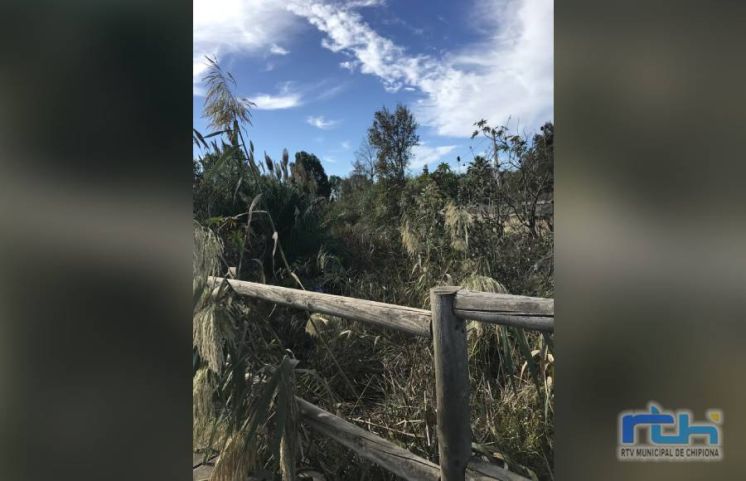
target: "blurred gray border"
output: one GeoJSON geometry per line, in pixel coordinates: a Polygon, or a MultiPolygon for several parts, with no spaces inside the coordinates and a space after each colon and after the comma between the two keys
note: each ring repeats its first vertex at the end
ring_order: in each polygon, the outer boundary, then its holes
{"type": "Polygon", "coordinates": [[[742,2],[596,2],[572,0],[555,4],[556,186],[556,323],[557,369],[555,454],[556,480],[746,480],[746,463],[743,458],[746,394],[743,378],[746,323],[743,306],[746,291],[746,221],[743,141],[746,137],[743,48],[745,33],[746,5],[742,2]],[[724,410],[724,462],[714,463],[622,463],[616,460],[617,417],[622,410],[643,409],[651,399],[670,409],[691,409],[696,419],[703,419],[707,408],[724,410]]]}

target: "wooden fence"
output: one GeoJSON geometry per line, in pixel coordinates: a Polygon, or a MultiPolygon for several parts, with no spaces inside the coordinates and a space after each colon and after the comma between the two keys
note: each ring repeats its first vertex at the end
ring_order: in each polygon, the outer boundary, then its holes
{"type": "MultiPolygon", "coordinates": [[[[526,479],[493,464],[471,460],[471,436],[469,402],[469,384],[466,321],[472,320],[549,332],[554,332],[554,300],[550,299],[468,291],[455,286],[437,287],[431,290],[431,311],[353,298],[229,279],[229,283],[238,294],[287,306],[369,323],[432,339],[433,345],[436,389],[437,431],[439,454],[439,466],[408,451],[397,445],[328,412],[298,397],[299,412],[304,423],[312,429],[338,442],[365,458],[405,479],[413,481],[485,481],[489,480],[516,481],[526,479]]],[[[224,278],[212,278],[212,282],[221,283],[224,278]]]]}

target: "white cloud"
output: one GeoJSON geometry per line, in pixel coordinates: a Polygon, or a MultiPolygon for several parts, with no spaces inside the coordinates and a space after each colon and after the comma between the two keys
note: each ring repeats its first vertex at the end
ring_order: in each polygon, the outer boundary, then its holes
{"type": "Polygon", "coordinates": [[[345,6],[349,8],[360,8],[367,7],[380,6],[385,5],[385,0],[347,0],[345,6]]]}
{"type": "Polygon", "coordinates": [[[204,58],[200,59],[195,58],[193,62],[193,96],[204,96],[206,93],[206,88],[202,85],[201,80],[205,73],[208,67],[207,63],[204,60],[204,58]]]}
{"type": "Polygon", "coordinates": [[[257,110],[270,110],[287,109],[301,106],[304,102],[303,96],[300,91],[296,90],[296,86],[294,82],[284,82],[278,85],[278,90],[276,94],[258,93],[248,96],[248,99],[254,103],[257,110]]]}
{"type": "MultiPolygon", "coordinates": [[[[553,117],[553,0],[516,0],[510,2],[505,12],[509,16],[499,20],[500,29],[489,41],[481,45],[477,45],[450,58],[447,70],[441,75],[423,80],[419,86],[427,96],[417,107],[423,122],[435,126],[439,133],[451,135],[468,135],[472,123],[480,118],[485,118],[492,123],[506,123],[509,118],[525,127],[533,129],[553,117]]],[[[505,2],[493,0],[485,3],[497,5],[505,2]]],[[[493,14],[497,15],[502,12],[494,7],[493,14]]]]}
{"type": "Polygon", "coordinates": [[[272,44],[270,47],[269,52],[274,55],[278,55],[283,56],[288,55],[290,52],[286,49],[276,44],[272,44]]]}
{"type": "Polygon", "coordinates": [[[341,147],[345,150],[349,150],[351,147],[351,145],[349,141],[342,141],[341,143],[341,147]]]}
{"type": "Polygon", "coordinates": [[[288,109],[299,106],[301,103],[300,95],[295,94],[283,95],[279,95],[257,94],[251,98],[251,101],[255,103],[257,110],[273,110],[288,109]]]}
{"type": "Polygon", "coordinates": [[[293,108],[298,106],[302,103],[300,95],[292,93],[290,94],[272,95],[266,94],[257,94],[249,98],[256,105],[256,110],[273,110],[293,108]]]}
{"type": "Polygon", "coordinates": [[[347,84],[341,83],[335,85],[329,86],[328,82],[323,82],[316,85],[311,86],[308,90],[316,92],[312,94],[316,100],[326,100],[332,98],[344,90],[347,86],[347,84]]]}
{"type": "Polygon", "coordinates": [[[306,118],[306,122],[310,125],[323,130],[327,130],[332,128],[340,122],[336,120],[329,120],[324,118],[324,116],[310,116],[306,118]]]}
{"type": "Polygon", "coordinates": [[[332,51],[351,55],[355,60],[340,63],[343,68],[353,69],[358,65],[360,72],[378,77],[387,91],[414,88],[425,96],[413,106],[421,122],[434,128],[439,135],[470,136],[474,122],[484,117],[491,123],[506,123],[510,117],[525,127],[536,128],[553,115],[553,0],[479,0],[480,21],[494,26],[493,33],[485,40],[439,59],[426,55],[411,56],[401,47],[376,32],[365,22],[360,14],[350,9],[318,0],[291,0],[287,8],[307,20],[326,35],[321,45],[332,51]]]}
{"type": "Polygon", "coordinates": [[[343,68],[350,71],[350,72],[354,72],[356,68],[360,65],[360,62],[353,60],[349,61],[344,61],[339,64],[341,68],[343,68]]]}
{"type": "Polygon", "coordinates": [[[396,91],[406,84],[413,84],[423,69],[422,58],[407,56],[402,48],[396,45],[392,41],[381,36],[369,27],[357,12],[332,4],[323,3],[317,0],[293,0],[288,5],[289,10],[306,19],[326,35],[322,42],[322,46],[334,52],[344,52],[353,56],[358,62],[362,73],[375,75],[382,80],[386,89],[390,91],[396,91]]]}
{"type": "Polygon", "coordinates": [[[420,144],[412,148],[413,159],[410,163],[410,168],[417,169],[427,165],[432,166],[455,149],[458,145],[448,145],[433,147],[424,144],[420,144]]]}
{"type": "Polygon", "coordinates": [[[230,53],[263,54],[269,53],[277,40],[286,39],[293,30],[294,25],[298,23],[298,19],[287,11],[284,0],[193,0],[193,95],[204,95],[204,89],[201,84],[201,79],[206,69],[204,62],[205,56],[219,57],[230,53]]]}
{"type": "MultiPolygon", "coordinates": [[[[287,49],[277,44],[278,41],[286,41],[297,29],[301,20],[287,8],[287,0],[193,0],[193,95],[205,95],[201,80],[206,68],[203,61],[206,56],[219,58],[226,54],[240,53],[266,55],[285,55],[289,53],[287,49]]],[[[379,6],[385,4],[385,0],[350,0],[340,8],[351,9],[379,6]]]]}

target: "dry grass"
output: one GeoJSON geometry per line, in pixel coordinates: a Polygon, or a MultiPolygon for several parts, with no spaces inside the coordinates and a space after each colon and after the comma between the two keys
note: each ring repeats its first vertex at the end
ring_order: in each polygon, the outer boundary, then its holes
{"type": "MultiPolygon", "coordinates": [[[[317,389],[305,395],[329,410],[427,459],[437,460],[437,441],[435,433],[434,389],[431,346],[429,342],[342,320],[328,326],[318,335],[324,338],[354,384],[358,397],[348,395],[324,351],[316,350],[309,359],[310,366],[322,377],[330,380],[331,388],[336,394],[331,400],[323,389],[317,389]]],[[[541,479],[550,479],[552,420],[544,416],[544,399],[526,374],[520,378],[520,354],[513,352],[513,372],[501,368],[499,336],[493,325],[491,330],[470,333],[470,344],[473,350],[470,365],[472,392],[472,427],[476,452],[483,454],[486,460],[506,464],[513,470],[528,476],[533,472],[541,479]],[[510,384],[503,378],[509,375],[515,379],[510,384]]],[[[306,467],[322,471],[332,480],[362,479],[385,480],[396,478],[362,460],[349,461],[350,452],[328,441],[311,434],[305,458],[306,467]]]]}
{"type": "MultiPolygon", "coordinates": [[[[300,427],[300,438],[294,436],[296,414],[288,401],[296,390],[303,397],[427,459],[437,460],[432,348],[428,341],[338,318],[241,300],[250,304],[241,311],[250,314],[250,324],[255,327],[250,344],[271,351],[290,353],[301,362],[293,372],[298,378],[280,377],[273,386],[266,377],[252,379],[252,383],[271,388],[272,392],[260,418],[248,418],[237,430],[224,423],[195,425],[195,439],[223,453],[212,478],[219,481],[238,480],[258,468],[281,473],[284,479],[292,479],[306,472],[322,473],[326,480],[394,480],[395,476],[361,459],[350,460],[351,452],[300,427]]],[[[472,322],[469,326],[470,372],[472,391],[472,430],[474,434],[474,451],[487,460],[500,463],[529,477],[533,472],[540,479],[551,479],[552,437],[551,399],[551,365],[544,362],[550,354],[543,346],[542,338],[533,335],[526,338],[541,370],[544,383],[536,385],[531,378],[528,365],[519,349],[517,333],[504,327],[472,322]]],[[[234,344],[232,339],[238,326],[216,316],[221,309],[208,301],[195,312],[195,347],[205,361],[205,366],[197,371],[193,382],[194,420],[215,418],[214,394],[216,374],[213,363],[222,365],[227,361],[223,349],[234,344]]],[[[457,282],[473,291],[506,292],[506,287],[489,276],[469,275],[457,282]]],[[[398,286],[389,286],[395,295],[423,299],[421,287],[412,287],[410,293],[398,286]]],[[[324,271],[335,272],[336,261],[322,252],[317,260],[324,271]]],[[[251,355],[258,357],[254,369],[266,364],[271,357],[259,350],[251,355]]],[[[194,265],[211,265],[197,256],[194,265]]],[[[382,297],[390,294],[382,290],[372,293],[382,297]]],[[[257,410],[256,396],[253,405],[245,407],[257,410]]],[[[402,303],[399,297],[385,301],[402,303]]],[[[199,242],[211,242],[209,235],[199,242]]]]}
{"type": "MultiPolygon", "coordinates": [[[[395,480],[391,474],[361,459],[353,458],[348,450],[301,427],[297,450],[291,437],[292,422],[286,423],[275,415],[279,406],[286,414],[292,410],[280,393],[296,391],[303,397],[427,459],[437,460],[432,355],[430,342],[343,319],[236,299],[253,330],[240,339],[254,347],[249,373],[278,361],[278,354],[286,353],[300,361],[296,370],[297,382],[284,377],[274,389],[263,423],[254,427],[255,433],[220,428],[211,446],[222,451],[220,478],[237,480],[250,469],[264,469],[290,477],[294,466],[298,477],[305,473],[322,473],[326,480],[395,480]],[[299,453],[295,463],[291,462],[293,452],[299,453]]],[[[551,479],[552,451],[552,362],[544,338],[499,326],[471,322],[468,329],[472,396],[472,430],[474,434],[474,451],[488,460],[504,464],[525,476],[551,479]]],[[[399,231],[403,245],[401,262],[413,266],[410,276],[399,266],[373,264],[370,270],[352,273],[345,271],[339,258],[322,249],[313,260],[317,283],[342,295],[427,308],[429,288],[438,283],[459,284],[472,290],[507,293],[506,286],[489,275],[485,265],[497,264],[474,255],[474,251],[489,244],[488,226],[454,204],[446,204],[432,213],[433,225],[440,225],[442,236],[405,222],[399,231]]],[[[219,308],[210,313],[209,303],[202,314],[196,310],[195,347],[207,365],[206,373],[196,372],[194,390],[196,414],[209,412],[206,392],[209,388],[207,374],[226,362],[225,347],[236,344],[232,338],[239,326],[217,315],[219,308]]],[[[369,253],[379,252],[391,243],[385,232],[358,232],[352,227],[349,232],[350,243],[369,253]]]]}
{"type": "Polygon", "coordinates": [[[451,238],[451,245],[454,250],[464,252],[468,250],[469,246],[469,228],[474,224],[474,217],[467,208],[457,206],[454,202],[449,201],[446,206],[444,212],[444,220],[446,229],[451,238]]]}

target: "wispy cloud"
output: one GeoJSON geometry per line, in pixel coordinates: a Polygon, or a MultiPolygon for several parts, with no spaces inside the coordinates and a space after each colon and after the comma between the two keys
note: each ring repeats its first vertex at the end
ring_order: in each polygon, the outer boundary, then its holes
{"type": "MultiPolygon", "coordinates": [[[[381,36],[365,23],[361,15],[354,10],[318,0],[291,0],[287,8],[294,13],[305,18],[327,36],[322,41],[322,46],[334,52],[342,52],[350,55],[358,61],[361,72],[378,76],[383,81],[385,89],[395,92],[407,83],[412,84],[422,72],[421,59],[407,56],[403,48],[396,45],[390,40],[381,36]]],[[[343,62],[345,68],[351,68],[354,64],[343,62]]]]}
{"type": "Polygon", "coordinates": [[[338,120],[330,120],[323,117],[325,116],[309,116],[306,120],[307,123],[312,126],[323,130],[327,130],[332,128],[336,126],[339,122],[338,120]]]}
{"type": "Polygon", "coordinates": [[[344,61],[339,64],[341,68],[343,68],[350,71],[350,72],[354,73],[355,69],[360,65],[360,62],[355,60],[352,60],[348,61],[344,61]]]}
{"type": "Polygon", "coordinates": [[[414,89],[424,95],[414,107],[423,124],[433,127],[439,135],[470,136],[472,123],[483,117],[493,123],[505,123],[510,117],[531,128],[553,117],[553,0],[478,0],[478,10],[482,12],[480,22],[491,22],[493,28],[484,40],[440,58],[427,55],[413,55],[372,29],[355,10],[319,0],[291,0],[287,8],[307,20],[325,35],[321,46],[334,52],[343,53],[354,58],[340,63],[341,67],[378,77],[386,90],[394,92],[403,88],[414,89]]]}
{"type": "MultiPolygon", "coordinates": [[[[322,82],[311,85],[300,85],[296,82],[283,82],[278,85],[278,92],[273,94],[263,93],[257,93],[253,95],[249,95],[248,99],[255,103],[258,110],[268,110],[287,109],[297,107],[312,102],[316,102],[334,97],[345,88],[345,84],[336,85],[329,87],[327,82],[322,82]]],[[[308,122],[321,129],[328,129],[337,125],[338,121],[327,120],[322,116],[317,117],[309,117],[308,122]],[[310,123],[312,119],[315,123],[310,123]]]]}
{"type": "Polygon", "coordinates": [[[317,100],[327,100],[333,98],[348,87],[348,83],[338,83],[330,86],[330,82],[324,81],[309,87],[309,96],[313,96],[317,100]]]}
{"type": "Polygon", "coordinates": [[[352,8],[360,8],[367,7],[382,6],[386,4],[386,0],[348,0],[345,7],[352,8]]]}
{"type": "Polygon", "coordinates": [[[290,52],[286,49],[276,44],[272,44],[270,47],[269,52],[274,55],[278,55],[283,56],[288,55],[290,52]]]}
{"type": "Polygon", "coordinates": [[[263,54],[272,53],[271,50],[277,41],[288,37],[298,23],[298,18],[288,12],[285,6],[285,0],[194,0],[193,5],[193,95],[204,95],[204,89],[200,83],[206,69],[204,62],[205,56],[218,57],[228,53],[263,54]]]}
{"type": "Polygon", "coordinates": [[[342,141],[340,145],[341,145],[342,149],[347,150],[349,150],[351,147],[351,143],[348,141],[342,141]]]}
{"type": "Polygon", "coordinates": [[[301,97],[297,94],[275,95],[277,96],[266,94],[258,94],[250,98],[255,104],[257,110],[275,110],[292,108],[301,105],[301,97]]]}
{"type": "Polygon", "coordinates": [[[414,169],[420,168],[426,165],[430,166],[434,166],[435,163],[439,163],[442,159],[456,148],[459,146],[455,145],[448,145],[432,147],[425,144],[421,144],[416,146],[412,149],[413,159],[410,163],[410,167],[414,169]]]}
{"type": "Polygon", "coordinates": [[[252,101],[256,105],[256,110],[272,110],[287,109],[297,107],[303,105],[304,101],[304,96],[294,82],[283,82],[278,85],[277,92],[273,94],[263,93],[258,93],[248,96],[248,100],[252,101]]]}

